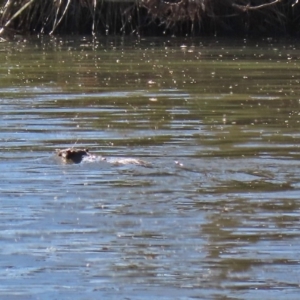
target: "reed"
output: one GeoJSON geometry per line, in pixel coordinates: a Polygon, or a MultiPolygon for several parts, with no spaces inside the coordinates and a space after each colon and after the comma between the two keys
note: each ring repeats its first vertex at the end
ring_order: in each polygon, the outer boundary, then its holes
{"type": "Polygon", "coordinates": [[[298,0],[292,0],[42,0],[0,0],[1,12],[1,33],[11,30],[23,33],[37,33],[52,34],[56,33],[79,34],[85,33],[94,34],[145,33],[157,34],[168,32],[172,33],[193,34],[203,33],[208,34],[224,33],[240,34],[255,32],[260,33],[284,33],[299,27],[299,14],[294,15],[298,8],[298,0]]]}
{"type": "Polygon", "coordinates": [[[58,33],[66,33],[70,34],[77,33],[90,33],[94,34],[98,31],[102,33],[117,33],[117,28],[125,30],[124,17],[124,12],[128,7],[134,5],[124,1],[118,2],[100,0],[12,0],[8,0],[2,7],[1,24],[2,28],[9,28],[20,32],[41,33],[51,34],[58,33]]]}

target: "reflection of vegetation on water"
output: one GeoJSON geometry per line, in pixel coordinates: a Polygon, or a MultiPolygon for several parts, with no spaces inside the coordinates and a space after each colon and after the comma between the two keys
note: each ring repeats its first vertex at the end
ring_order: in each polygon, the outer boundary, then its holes
{"type": "MultiPolygon", "coordinates": [[[[54,122],[63,120],[64,125],[70,133],[82,131],[81,142],[85,140],[84,134],[88,131],[111,132],[110,140],[117,146],[128,145],[155,145],[193,139],[201,147],[196,152],[197,156],[226,157],[253,157],[268,154],[283,156],[287,149],[277,146],[289,143],[291,152],[296,153],[297,136],[289,134],[299,127],[299,89],[298,85],[299,69],[296,63],[297,55],[296,46],[282,48],[275,44],[266,45],[249,50],[244,42],[239,46],[225,46],[221,43],[208,40],[204,43],[186,40],[186,45],[178,45],[176,39],[167,42],[165,48],[156,47],[155,41],[144,48],[143,41],[124,42],[121,38],[117,43],[114,38],[71,41],[65,42],[56,37],[43,44],[39,39],[35,47],[28,49],[25,42],[21,48],[8,48],[5,56],[0,59],[2,74],[0,85],[5,96],[5,86],[12,84],[19,88],[21,98],[32,93],[33,99],[45,99],[28,103],[28,110],[37,109],[37,114],[43,114],[54,122]],[[121,131],[126,139],[117,139],[111,133],[121,131]],[[46,111],[48,107],[56,108],[56,113],[46,111]],[[187,135],[180,132],[182,128],[186,129],[187,135]],[[130,133],[135,129],[140,135],[130,133]],[[39,90],[34,88],[39,82],[39,90]],[[54,91],[51,97],[46,95],[54,91]]],[[[79,137],[73,136],[73,143],[79,137]]],[[[6,95],[12,95],[10,89],[6,95]]]]}
{"type": "Polygon", "coordinates": [[[6,29],[12,29],[23,32],[40,33],[85,33],[93,34],[148,33],[152,34],[171,33],[183,34],[198,33],[215,34],[221,32],[226,32],[232,34],[258,33],[262,34],[269,33],[275,34],[292,33],[296,34],[299,23],[298,12],[298,1],[292,0],[253,0],[250,5],[248,0],[116,0],[84,0],[76,1],[66,0],[62,1],[48,0],[43,1],[29,0],[20,0],[12,1],[2,1],[1,25],[3,34],[6,29]]]}

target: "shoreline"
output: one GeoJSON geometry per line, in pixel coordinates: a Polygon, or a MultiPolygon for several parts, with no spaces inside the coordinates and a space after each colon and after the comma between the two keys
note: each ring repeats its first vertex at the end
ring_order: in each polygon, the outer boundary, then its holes
{"type": "Polygon", "coordinates": [[[160,36],[165,35],[188,36],[214,36],[218,35],[235,36],[267,36],[296,36],[300,34],[298,29],[300,21],[297,16],[300,11],[300,4],[293,0],[253,0],[250,5],[248,0],[137,0],[83,0],[77,3],[67,0],[59,2],[52,0],[46,0],[42,2],[34,0],[21,0],[11,1],[2,1],[0,35],[25,34],[44,34],[48,35],[61,34],[122,35],[160,36]]]}

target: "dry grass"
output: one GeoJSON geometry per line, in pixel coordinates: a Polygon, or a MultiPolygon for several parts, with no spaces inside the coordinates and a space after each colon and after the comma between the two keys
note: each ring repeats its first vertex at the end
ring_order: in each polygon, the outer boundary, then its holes
{"type": "MultiPolygon", "coordinates": [[[[121,0],[7,0],[2,2],[1,21],[2,30],[11,29],[22,32],[53,34],[58,33],[69,33],[112,34],[142,32],[149,27],[154,28],[153,34],[167,30],[174,31],[184,27],[183,33],[188,34],[206,31],[212,35],[216,31],[229,31],[236,32],[241,31],[245,32],[254,29],[261,31],[275,29],[286,30],[286,24],[290,21],[289,14],[294,11],[298,4],[297,0],[165,0],[133,0],[129,2],[121,0]]],[[[294,16],[294,20],[300,19],[294,16]]]]}
{"type": "Polygon", "coordinates": [[[109,33],[117,33],[115,29],[119,26],[120,30],[124,26],[123,21],[123,11],[133,4],[125,3],[108,2],[103,0],[46,0],[42,1],[38,0],[8,0],[4,6],[1,18],[1,26],[4,28],[8,27],[18,31],[25,32],[54,34],[58,32],[69,33],[90,33],[94,34],[98,32],[109,33]]]}

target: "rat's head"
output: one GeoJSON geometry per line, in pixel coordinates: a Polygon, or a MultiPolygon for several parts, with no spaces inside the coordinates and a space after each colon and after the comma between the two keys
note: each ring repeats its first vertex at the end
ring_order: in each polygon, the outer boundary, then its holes
{"type": "Polygon", "coordinates": [[[84,156],[86,156],[90,155],[88,149],[79,149],[70,148],[62,150],[58,149],[56,151],[57,155],[61,157],[66,161],[72,162],[75,163],[80,163],[82,160],[84,156]]]}

